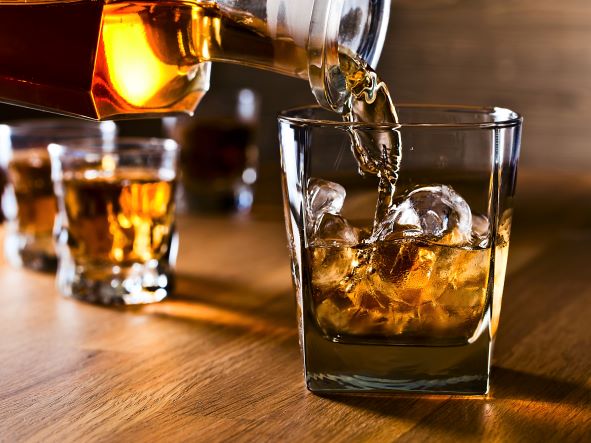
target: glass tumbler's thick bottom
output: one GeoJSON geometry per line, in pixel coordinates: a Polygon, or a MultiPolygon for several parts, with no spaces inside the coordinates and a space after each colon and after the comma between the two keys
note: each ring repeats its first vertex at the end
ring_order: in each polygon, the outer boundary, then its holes
{"type": "Polygon", "coordinates": [[[57,279],[58,288],[64,295],[88,302],[106,305],[130,305],[147,304],[161,301],[171,293],[173,288],[173,273],[169,264],[154,260],[143,264],[137,263],[127,267],[110,265],[96,266],[84,266],[76,265],[71,258],[62,258],[59,265],[57,279]]]}
{"type": "Polygon", "coordinates": [[[412,346],[365,344],[353,344],[333,342],[322,335],[314,325],[305,325],[303,339],[306,383],[309,390],[316,393],[387,392],[395,391],[443,394],[484,395],[489,391],[490,358],[492,347],[489,328],[484,329],[479,337],[472,343],[461,346],[412,346]]]}
{"type": "Polygon", "coordinates": [[[57,259],[51,234],[41,237],[34,237],[21,234],[15,227],[8,226],[7,233],[4,242],[4,254],[8,262],[13,266],[18,267],[22,267],[36,271],[49,272],[55,272],[57,268],[57,259]]]}

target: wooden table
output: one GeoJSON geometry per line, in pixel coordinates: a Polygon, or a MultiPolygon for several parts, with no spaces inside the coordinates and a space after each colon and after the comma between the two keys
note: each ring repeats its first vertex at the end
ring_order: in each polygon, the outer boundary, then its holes
{"type": "Polygon", "coordinates": [[[391,396],[369,397],[350,396],[320,397],[305,391],[296,331],[295,312],[281,208],[274,206],[244,219],[180,218],[182,240],[178,296],[163,303],[137,309],[115,310],[84,304],[58,296],[52,277],[9,268],[4,262],[0,266],[0,441],[386,441],[591,441],[591,177],[551,177],[530,173],[521,176],[509,270],[495,358],[491,395],[487,398],[391,396]]]}

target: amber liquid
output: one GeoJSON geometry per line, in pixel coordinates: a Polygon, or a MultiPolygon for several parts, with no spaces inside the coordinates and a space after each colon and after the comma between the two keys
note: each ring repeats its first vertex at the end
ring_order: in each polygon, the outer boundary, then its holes
{"type": "Polygon", "coordinates": [[[0,45],[0,96],[3,101],[96,119],[136,116],[147,116],[176,112],[192,112],[208,88],[208,72],[202,62],[217,61],[240,63],[298,77],[307,76],[306,52],[288,39],[274,39],[265,34],[265,25],[256,18],[222,10],[215,4],[191,0],[167,1],[112,1],[106,0],[36,1],[0,0],[0,40],[11,43],[0,45]]]}
{"type": "Polygon", "coordinates": [[[155,172],[140,169],[120,168],[113,172],[88,170],[66,175],[63,180],[64,202],[68,220],[68,246],[75,262],[81,265],[117,264],[124,266],[139,262],[146,263],[152,260],[160,260],[167,253],[173,229],[175,181],[158,176],[155,172]]]}
{"type": "Polygon", "coordinates": [[[13,187],[17,204],[17,221],[19,233],[32,238],[47,238],[50,242],[57,208],[57,204],[51,178],[51,166],[46,148],[32,149],[16,151],[13,158],[9,163],[8,170],[9,179],[13,187]]]}
{"type": "Polygon", "coordinates": [[[353,247],[339,246],[313,246],[309,251],[312,268],[312,297],[316,320],[326,336],[337,337],[341,340],[350,337],[370,339],[377,338],[408,343],[425,341],[431,343],[464,344],[474,335],[481,320],[487,303],[489,269],[491,252],[490,248],[456,247],[432,244],[418,241],[403,240],[399,241],[387,241],[353,247]]]}
{"type": "MultiPolygon", "coordinates": [[[[387,214],[393,207],[402,156],[402,140],[399,132],[395,130],[389,131],[366,131],[353,129],[349,129],[351,140],[351,148],[359,166],[359,171],[362,175],[366,174],[378,176],[379,182],[376,207],[374,221],[374,228],[378,227],[387,214]]],[[[371,67],[363,60],[353,54],[340,53],[340,68],[343,74],[350,95],[342,111],[343,119],[348,122],[354,122],[395,125],[399,123],[396,109],[388,87],[371,67]]]]}

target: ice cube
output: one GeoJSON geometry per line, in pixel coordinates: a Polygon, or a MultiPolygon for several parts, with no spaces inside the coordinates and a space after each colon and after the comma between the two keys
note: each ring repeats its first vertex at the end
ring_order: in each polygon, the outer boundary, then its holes
{"type": "Polygon", "coordinates": [[[388,240],[401,237],[401,231],[404,236],[424,236],[436,243],[448,245],[462,245],[470,243],[472,234],[472,214],[469,206],[465,200],[450,187],[445,185],[418,188],[411,192],[384,220],[374,234],[375,238],[379,240],[388,240]]]}
{"type": "Polygon", "coordinates": [[[310,178],[308,182],[307,203],[307,211],[308,221],[310,226],[315,226],[317,221],[322,217],[322,215],[328,213],[338,215],[343,207],[346,194],[345,188],[340,184],[317,178],[310,178]]]}
{"type": "Polygon", "coordinates": [[[472,214],[472,229],[473,243],[478,246],[485,247],[488,245],[490,234],[490,224],[488,219],[486,216],[479,214],[472,214]]]}
{"type": "Polygon", "coordinates": [[[335,246],[322,246],[313,248],[311,260],[313,264],[312,269],[312,284],[323,291],[323,295],[329,293],[338,292],[338,289],[348,275],[352,273],[355,263],[356,251],[350,248],[335,246]]]}
{"type": "Polygon", "coordinates": [[[430,285],[431,272],[437,258],[436,253],[432,250],[421,246],[415,242],[409,241],[389,241],[382,243],[378,243],[374,247],[370,264],[375,271],[374,285],[390,295],[393,300],[411,306],[417,306],[424,297],[430,285]]]}
{"type": "Polygon", "coordinates": [[[349,223],[346,219],[341,216],[330,213],[324,213],[317,222],[312,237],[312,241],[316,244],[328,244],[351,245],[355,245],[359,243],[360,239],[360,230],[349,223]]]}

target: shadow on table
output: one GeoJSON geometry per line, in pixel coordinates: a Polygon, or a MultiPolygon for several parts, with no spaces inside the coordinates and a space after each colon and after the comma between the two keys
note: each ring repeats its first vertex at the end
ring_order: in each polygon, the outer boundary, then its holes
{"type": "MultiPolygon", "coordinates": [[[[377,415],[413,421],[417,423],[408,434],[408,440],[433,439],[434,430],[439,435],[454,439],[467,436],[478,436],[496,429],[498,435],[529,440],[537,438],[546,438],[556,432],[566,433],[574,411],[589,416],[591,391],[582,384],[568,382],[500,367],[494,367],[492,379],[492,394],[486,397],[427,396],[406,394],[396,395],[330,395],[323,398],[355,408],[371,412],[377,415]]],[[[575,431],[577,435],[584,432],[582,428],[575,431]]]]}
{"type": "Polygon", "coordinates": [[[543,375],[536,375],[516,370],[500,367],[493,367],[491,379],[492,393],[491,397],[494,399],[531,401],[549,403],[556,403],[578,405],[587,409],[591,409],[591,390],[582,383],[580,384],[572,382],[554,379],[543,375]],[[569,397],[569,395],[578,391],[579,395],[575,398],[569,397]],[[587,405],[583,404],[581,398],[587,398],[587,405]]]}
{"type": "Polygon", "coordinates": [[[295,305],[292,290],[264,291],[249,287],[242,282],[235,282],[210,278],[187,274],[179,274],[176,278],[176,289],[174,294],[161,303],[144,308],[143,312],[197,322],[215,325],[220,325],[231,330],[276,333],[295,336],[297,332],[295,305]]]}

